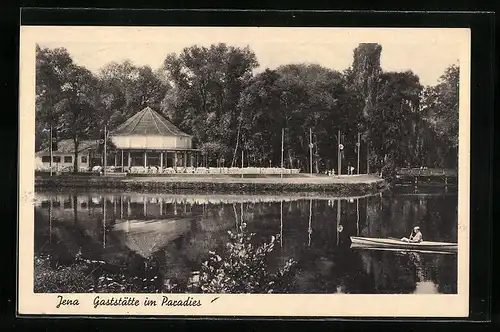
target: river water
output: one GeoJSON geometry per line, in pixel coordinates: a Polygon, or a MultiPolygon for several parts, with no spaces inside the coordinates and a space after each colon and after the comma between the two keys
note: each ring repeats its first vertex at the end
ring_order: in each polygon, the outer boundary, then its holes
{"type": "Polygon", "coordinates": [[[187,282],[193,272],[198,270],[210,251],[220,252],[228,240],[228,231],[235,231],[241,223],[246,223],[249,230],[256,233],[257,241],[268,241],[273,235],[281,234],[270,264],[279,266],[292,257],[297,263],[293,280],[295,293],[344,293],[371,294],[426,293],[457,293],[457,254],[380,251],[350,248],[350,236],[377,237],[399,237],[408,236],[414,224],[420,225],[425,241],[457,242],[457,191],[438,189],[417,190],[413,188],[397,187],[389,191],[366,197],[290,196],[214,195],[170,195],[131,193],[87,192],[70,191],[64,192],[37,192],[35,206],[35,257],[49,257],[52,268],[76,264],[75,257],[104,262],[130,275],[143,275],[146,266],[150,273],[148,277],[162,285],[167,278],[181,284],[187,282]]]}

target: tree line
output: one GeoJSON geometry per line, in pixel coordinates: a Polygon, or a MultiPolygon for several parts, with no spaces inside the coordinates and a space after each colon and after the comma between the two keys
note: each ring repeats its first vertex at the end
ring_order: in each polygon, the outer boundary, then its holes
{"type": "Polygon", "coordinates": [[[80,140],[98,136],[105,124],[110,131],[144,107],[149,106],[162,114],[180,129],[192,135],[195,146],[203,151],[210,165],[241,166],[240,153],[244,150],[244,164],[254,166],[279,166],[281,161],[282,129],[284,133],[284,167],[299,168],[304,172],[310,172],[310,148],[312,148],[314,172],[322,172],[327,169],[337,169],[338,144],[342,142],[342,165],[356,165],[357,153],[362,157],[361,170],[365,172],[368,160],[372,171],[389,171],[399,167],[426,167],[452,168],[457,167],[459,70],[458,65],[449,65],[436,86],[423,86],[416,74],[410,71],[400,72],[387,72],[382,70],[380,63],[382,47],[375,43],[361,43],[353,52],[353,61],[349,68],[341,72],[315,64],[287,64],[255,74],[254,71],[259,65],[256,55],[249,47],[241,48],[220,43],[205,47],[194,45],[186,48],[178,54],[167,55],[161,68],[154,70],[148,66],[137,66],[129,61],[108,63],[96,74],[75,63],[66,49],[36,47],[36,145],[38,150],[47,144],[47,129],[50,125],[58,131],[58,137],[72,138],[77,147],[80,140]],[[357,147],[358,133],[362,143],[357,147]]]}

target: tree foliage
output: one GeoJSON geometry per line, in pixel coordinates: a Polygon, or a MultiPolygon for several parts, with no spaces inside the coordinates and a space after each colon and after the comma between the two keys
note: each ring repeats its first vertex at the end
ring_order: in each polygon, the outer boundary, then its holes
{"type": "Polygon", "coordinates": [[[51,125],[60,128],[62,136],[78,140],[85,137],[97,137],[99,130],[106,124],[110,131],[144,107],[149,106],[159,111],[182,130],[194,136],[194,145],[205,153],[209,165],[216,166],[223,158],[226,166],[241,166],[241,151],[244,152],[244,166],[280,166],[282,161],[282,129],[284,133],[283,163],[285,167],[310,171],[310,148],[313,154],[313,172],[319,172],[338,167],[337,145],[340,141],[345,147],[342,154],[343,174],[348,164],[356,165],[357,153],[361,153],[360,171],[366,171],[366,157],[370,160],[371,171],[385,171],[407,166],[455,167],[457,159],[459,68],[456,64],[447,68],[437,86],[423,87],[413,72],[383,72],[380,63],[382,48],[379,44],[369,43],[360,44],[354,51],[352,65],[342,73],[316,64],[288,64],[254,73],[259,63],[251,48],[239,48],[220,43],[207,47],[194,45],[177,54],[167,54],[162,67],[155,71],[147,66],[137,66],[129,61],[108,63],[95,76],[86,69],[75,65],[66,49],[49,49],[37,47],[36,107],[37,113],[37,147],[47,138],[43,129],[51,125]],[[356,146],[359,132],[362,140],[360,148],[356,146]],[[342,133],[339,141],[338,130],[342,133]]]}
{"type": "Polygon", "coordinates": [[[228,160],[234,159],[235,150],[231,143],[239,138],[234,128],[238,127],[238,114],[237,105],[242,91],[245,87],[252,75],[252,70],[258,66],[255,54],[248,48],[241,49],[220,43],[209,47],[192,46],[184,49],[179,55],[173,54],[168,55],[164,62],[164,68],[173,86],[171,93],[164,99],[163,108],[165,112],[181,129],[192,133],[195,142],[211,157],[224,158],[228,160]]]}

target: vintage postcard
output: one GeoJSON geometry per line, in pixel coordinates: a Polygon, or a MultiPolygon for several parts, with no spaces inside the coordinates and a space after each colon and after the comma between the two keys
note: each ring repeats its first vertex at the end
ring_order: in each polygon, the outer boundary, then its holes
{"type": "Polygon", "coordinates": [[[20,153],[18,314],[67,315],[258,316],[341,317],[467,317],[469,309],[469,238],[470,34],[469,29],[232,27],[166,27],[20,26],[20,153]]]}

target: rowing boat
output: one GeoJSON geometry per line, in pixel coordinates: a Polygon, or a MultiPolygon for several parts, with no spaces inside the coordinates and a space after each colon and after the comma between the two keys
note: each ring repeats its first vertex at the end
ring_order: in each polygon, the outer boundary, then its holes
{"type": "Polygon", "coordinates": [[[402,241],[398,239],[382,238],[374,238],[356,237],[352,236],[350,237],[352,244],[353,244],[376,248],[378,247],[387,248],[407,249],[426,250],[456,251],[457,251],[458,247],[457,243],[436,242],[428,241],[424,241],[416,243],[406,242],[402,241]]]}

